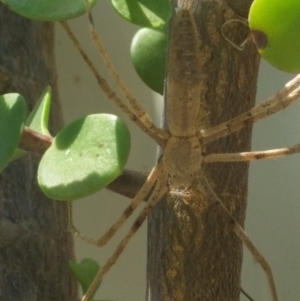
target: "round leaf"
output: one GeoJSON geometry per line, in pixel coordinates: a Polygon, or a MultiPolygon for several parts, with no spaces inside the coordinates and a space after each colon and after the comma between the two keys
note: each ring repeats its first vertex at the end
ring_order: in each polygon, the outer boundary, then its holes
{"type": "Polygon", "coordinates": [[[300,0],[272,0],[270,5],[270,0],[255,0],[252,4],[249,14],[249,26],[251,30],[254,41],[262,57],[275,67],[281,70],[292,73],[300,73],[300,37],[299,24],[300,0]]]}
{"type": "MultiPolygon", "coordinates": [[[[32,111],[29,115],[26,120],[25,125],[34,130],[42,134],[51,136],[48,130],[48,123],[50,107],[51,99],[51,88],[50,86],[45,89],[45,90],[38,101],[35,105],[32,111]]],[[[21,149],[16,149],[13,155],[10,159],[10,162],[18,159],[26,154],[27,154],[27,152],[21,149]]]]}
{"type": "Polygon", "coordinates": [[[171,4],[169,0],[112,0],[112,4],[115,9],[123,18],[132,23],[138,25],[145,27],[156,28],[160,28],[164,26],[168,21],[171,16],[172,10],[171,4]]]}
{"type": "Polygon", "coordinates": [[[94,279],[98,272],[100,268],[98,262],[92,259],[88,258],[84,258],[78,263],[75,262],[70,260],[69,263],[69,267],[72,273],[76,279],[80,284],[83,292],[85,294],[94,279]]]}
{"type": "MultiPolygon", "coordinates": [[[[86,10],[85,0],[27,0],[0,0],[12,10],[18,14],[33,20],[46,21],[60,21],[69,19],[77,17],[84,14],[86,10]]],[[[98,0],[88,0],[91,7],[95,4],[98,0]]]]}
{"type": "Polygon", "coordinates": [[[54,139],[51,146],[44,155],[40,163],[38,171],[38,181],[41,188],[45,194],[51,198],[59,200],[72,200],[84,197],[98,191],[106,186],[120,175],[129,155],[130,143],[130,134],[126,125],[117,116],[106,114],[97,114],[81,118],[65,127],[54,139]]]}
{"type": "Polygon", "coordinates": [[[27,107],[25,99],[20,95],[15,93],[7,94],[0,97],[0,170],[2,170],[10,160],[13,156],[21,138],[27,112],[27,107]]]}
{"type": "Polygon", "coordinates": [[[134,67],[139,76],[144,82],[148,86],[155,91],[163,95],[166,63],[167,49],[167,35],[165,31],[151,29],[147,28],[143,28],[138,31],[135,35],[132,42],[130,50],[131,58],[134,67]]]}

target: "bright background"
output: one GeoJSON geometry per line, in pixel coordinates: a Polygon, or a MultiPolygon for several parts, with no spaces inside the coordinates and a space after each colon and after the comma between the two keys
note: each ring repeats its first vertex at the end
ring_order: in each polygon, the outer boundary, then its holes
{"type": "MultiPolygon", "coordinates": [[[[300,225],[300,169],[299,156],[295,155],[281,159],[253,162],[250,169],[249,196],[246,226],[246,231],[268,260],[274,271],[280,301],[294,301],[299,299],[300,291],[299,281],[300,277],[300,237],[299,233],[300,225]]],[[[119,114],[119,110],[106,99],[67,36],[58,25],[56,41],[57,45],[57,68],[59,79],[59,90],[66,124],[84,115],[99,112],[119,114]]],[[[136,75],[129,60],[129,47],[131,39],[138,28],[122,20],[111,8],[108,1],[99,1],[93,12],[97,27],[110,55],[129,88],[133,91],[155,123],[159,124],[162,100],[160,96],[150,91],[136,75]]],[[[139,231],[116,264],[105,278],[97,297],[103,299],[126,301],[138,301],[145,300],[146,284],[146,224],[139,231]]],[[[103,191],[83,201],[75,201],[74,206],[75,225],[86,235],[96,238],[100,237],[104,232],[123,211],[130,200],[107,191],[103,191]]],[[[291,107],[255,125],[253,137],[252,150],[259,150],[284,147],[299,143],[300,131],[300,104],[296,103],[291,107]]],[[[156,150],[155,143],[134,126],[131,122],[127,122],[132,132],[132,151],[127,167],[141,171],[149,171],[155,162],[156,150]]],[[[257,301],[267,301],[271,300],[266,278],[259,266],[246,251],[243,272],[242,286],[257,301]]],[[[261,67],[258,84],[257,103],[277,92],[291,76],[277,70],[263,62],[261,67]]],[[[88,245],[76,239],[76,251],[78,260],[90,256],[103,264],[122,237],[118,234],[108,246],[101,249],[88,245]]],[[[70,22],[82,44],[89,48],[89,52],[96,63],[103,70],[102,65],[90,41],[86,17],[70,22]]],[[[128,229],[129,221],[127,228],[122,229],[121,235],[128,229]]]]}

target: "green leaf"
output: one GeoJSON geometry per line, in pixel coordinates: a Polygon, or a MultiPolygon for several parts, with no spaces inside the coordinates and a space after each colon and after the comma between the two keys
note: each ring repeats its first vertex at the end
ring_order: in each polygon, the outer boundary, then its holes
{"type": "Polygon", "coordinates": [[[83,292],[85,294],[94,279],[98,272],[100,268],[100,265],[94,260],[90,258],[83,258],[80,263],[76,263],[76,262],[70,260],[69,263],[69,267],[72,273],[76,279],[80,284],[83,292]]]}
{"type": "Polygon", "coordinates": [[[21,138],[27,112],[27,107],[25,99],[20,95],[15,93],[5,94],[7,95],[0,96],[0,170],[2,170],[12,158],[21,138]]]}
{"type": "Polygon", "coordinates": [[[172,8],[171,4],[169,0],[112,0],[112,4],[115,9],[123,18],[132,23],[138,25],[145,27],[156,28],[162,28],[168,21],[171,16],[172,12],[172,8]]]}
{"type": "MultiPolygon", "coordinates": [[[[25,125],[38,132],[42,134],[51,136],[48,130],[48,122],[50,109],[51,97],[51,88],[50,86],[45,89],[45,90],[38,101],[35,105],[34,108],[27,118],[26,121],[25,125]]],[[[14,153],[12,157],[10,158],[9,162],[11,162],[18,159],[26,154],[27,154],[27,152],[21,149],[17,148],[14,153]]]]}
{"type": "Polygon", "coordinates": [[[9,159],[8,163],[9,163],[18,159],[22,157],[27,154],[27,151],[25,151],[21,149],[17,148],[14,153],[12,157],[9,159]]]}
{"type": "Polygon", "coordinates": [[[166,30],[163,31],[146,28],[141,28],[135,35],[132,41],[130,50],[131,58],[133,65],[139,77],[143,80],[145,84],[158,93],[163,94],[164,88],[164,82],[166,65],[167,47],[167,37],[166,30]]]}
{"type": "Polygon", "coordinates": [[[130,134],[126,125],[117,116],[106,114],[95,114],[79,119],[65,127],[54,139],[51,146],[44,155],[40,163],[38,171],[38,181],[41,188],[45,194],[51,198],[59,200],[72,200],[81,198],[91,194],[105,187],[122,173],[123,168],[128,158],[130,147],[130,134]]]}
{"type": "Polygon", "coordinates": [[[251,6],[248,19],[253,41],[256,45],[261,56],[274,66],[280,70],[291,73],[300,73],[300,33],[299,29],[300,11],[300,0],[273,0],[271,6],[269,0],[254,0],[251,6]]]}
{"type": "Polygon", "coordinates": [[[26,125],[35,131],[42,134],[51,136],[48,129],[48,124],[50,109],[51,99],[52,93],[51,88],[49,85],[44,91],[35,105],[33,110],[32,111],[29,115],[26,121],[26,125]]]}
{"type": "MultiPolygon", "coordinates": [[[[44,21],[60,21],[69,19],[77,17],[84,14],[86,10],[85,0],[0,0],[12,10],[18,14],[33,20],[44,21]]],[[[90,5],[93,6],[96,4],[97,0],[89,0],[90,5]]]]}

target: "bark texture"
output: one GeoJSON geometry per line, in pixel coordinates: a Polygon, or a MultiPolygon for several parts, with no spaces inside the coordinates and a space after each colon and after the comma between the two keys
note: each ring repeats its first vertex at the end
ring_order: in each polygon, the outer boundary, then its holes
{"type": "MultiPolygon", "coordinates": [[[[68,270],[68,260],[73,258],[73,242],[71,234],[67,230],[67,208],[65,204],[49,200],[42,193],[36,184],[36,171],[39,157],[29,153],[23,158],[9,165],[0,175],[0,301],[33,301],[37,300],[50,301],[60,301],[76,300],[76,285],[68,270]]],[[[62,125],[62,117],[57,94],[55,65],[53,48],[54,36],[54,27],[52,23],[44,23],[34,22],[16,15],[0,4],[0,94],[15,92],[22,94],[28,102],[29,109],[31,109],[47,85],[51,85],[53,92],[53,98],[50,122],[50,130],[54,135],[62,125]]]]}
{"type": "MultiPolygon", "coordinates": [[[[147,301],[239,301],[241,281],[240,277],[242,261],[242,245],[228,223],[216,209],[209,206],[209,202],[197,191],[195,182],[195,186],[181,193],[183,197],[179,198],[180,192],[176,194],[176,199],[170,195],[161,202],[149,218],[148,237],[148,256],[147,301]]],[[[199,99],[202,107],[207,113],[200,126],[204,128],[219,124],[253,107],[255,99],[259,57],[253,44],[249,42],[244,51],[239,51],[224,39],[221,33],[221,28],[225,21],[238,18],[225,0],[182,0],[181,2],[190,2],[198,27],[201,53],[209,59],[199,74],[208,88],[199,99]]],[[[244,224],[246,206],[248,163],[217,163],[202,165],[208,179],[216,193],[240,224],[244,224]]],[[[250,149],[251,127],[248,126],[239,132],[208,145],[205,151],[209,153],[220,153],[245,151],[250,149]]],[[[244,41],[248,34],[248,28],[238,23],[230,23],[223,29],[228,39],[238,44],[244,41]]]]}

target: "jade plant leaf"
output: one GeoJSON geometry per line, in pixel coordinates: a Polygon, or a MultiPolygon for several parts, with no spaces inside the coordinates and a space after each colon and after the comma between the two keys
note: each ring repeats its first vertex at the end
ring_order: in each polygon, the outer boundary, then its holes
{"type": "Polygon", "coordinates": [[[90,258],[84,258],[78,263],[75,262],[70,260],[69,263],[69,267],[73,275],[79,283],[81,287],[84,294],[85,294],[94,279],[98,272],[100,268],[100,266],[97,261],[94,260],[90,258]]]}
{"type": "Polygon", "coordinates": [[[158,30],[147,28],[141,28],[135,35],[132,41],[130,51],[131,59],[134,67],[137,73],[146,85],[158,93],[163,94],[167,52],[167,36],[166,29],[162,30],[158,30]]]}
{"type": "Polygon", "coordinates": [[[172,12],[172,8],[171,4],[169,0],[112,0],[112,4],[115,9],[123,18],[132,23],[138,25],[145,27],[156,28],[160,28],[164,26],[168,21],[171,16],[172,12]]]}
{"type": "MultiPolygon", "coordinates": [[[[78,263],[75,262],[71,260],[69,262],[69,267],[71,272],[76,279],[79,283],[82,289],[83,294],[85,294],[100,269],[100,266],[97,261],[94,260],[90,258],[84,258],[78,263]]],[[[98,300],[91,298],[90,301],[114,301],[112,300],[98,300]]]]}
{"type": "MultiPolygon", "coordinates": [[[[51,136],[48,130],[48,122],[50,110],[51,98],[51,87],[49,86],[44,91],[35,105],[32,111],[29,115],[26,120],[25,125],[34,130],[42,134],[51,136]]],[[[27,152],[21,149],[17,148],[14,153],[12,157],[10,158],[9,162],[11,162],[25,155],[27,152]]]]}
{"type": "Polygon", "coordinates": [[[291,73],[300,73],[300,47],[299,22],[300,0],[273,0],[271,5],[269,0],[255,0],[252,4],[249,13],[248,21],[254,43],[255,43],[261,56],[274,66],[280,70],[291,73]]]}
{"type": "MultiPolygon", "coordinates": [[[[85,0],[37,0],[0,0],[2,2],[10,8],[13,11],[20,15],[21,15],[30,19],[41,21],[60,21],[69,19],[77,17],[84,14],[86,10],[85,0]]],[[[88,0],[90,5],[90,6],[94,6],[97,0],[88,0]]]]}
{"type": "Polygon", "coordinates": [[[48,128],[48,124],[50,109],[51,100],[52,94],[51,88],[49,85],[44,91],[35,105],[33,109],[30,113],[26,121],[26,126],[27,126],[37,132],[46,135],[50,135],[48,128]]]}
{"type": "Polygon", "coordinates": [[[27,113],[27,107],[25,99],[20,95],[15,93],[5,94],[7,95],[0,96],[0,171],[4,168],[10,160],[14,153],[18,145],[21,138],[22,133],[24,126],[27,113]]]}
{"type": "Polygon", "coordinates": [[[38,171],[38,181],[41,188],[45,194],[51,198],[59,200],[73,200],[81,198],[94,193],[106,186],[120,175],[127,160],[130,148],[130,134],[126,124],[116,116],[108,114],[94,114],[77,120],[62,129],[53,140],[52,144],[43,157],[40,163],[38,171]]]}

